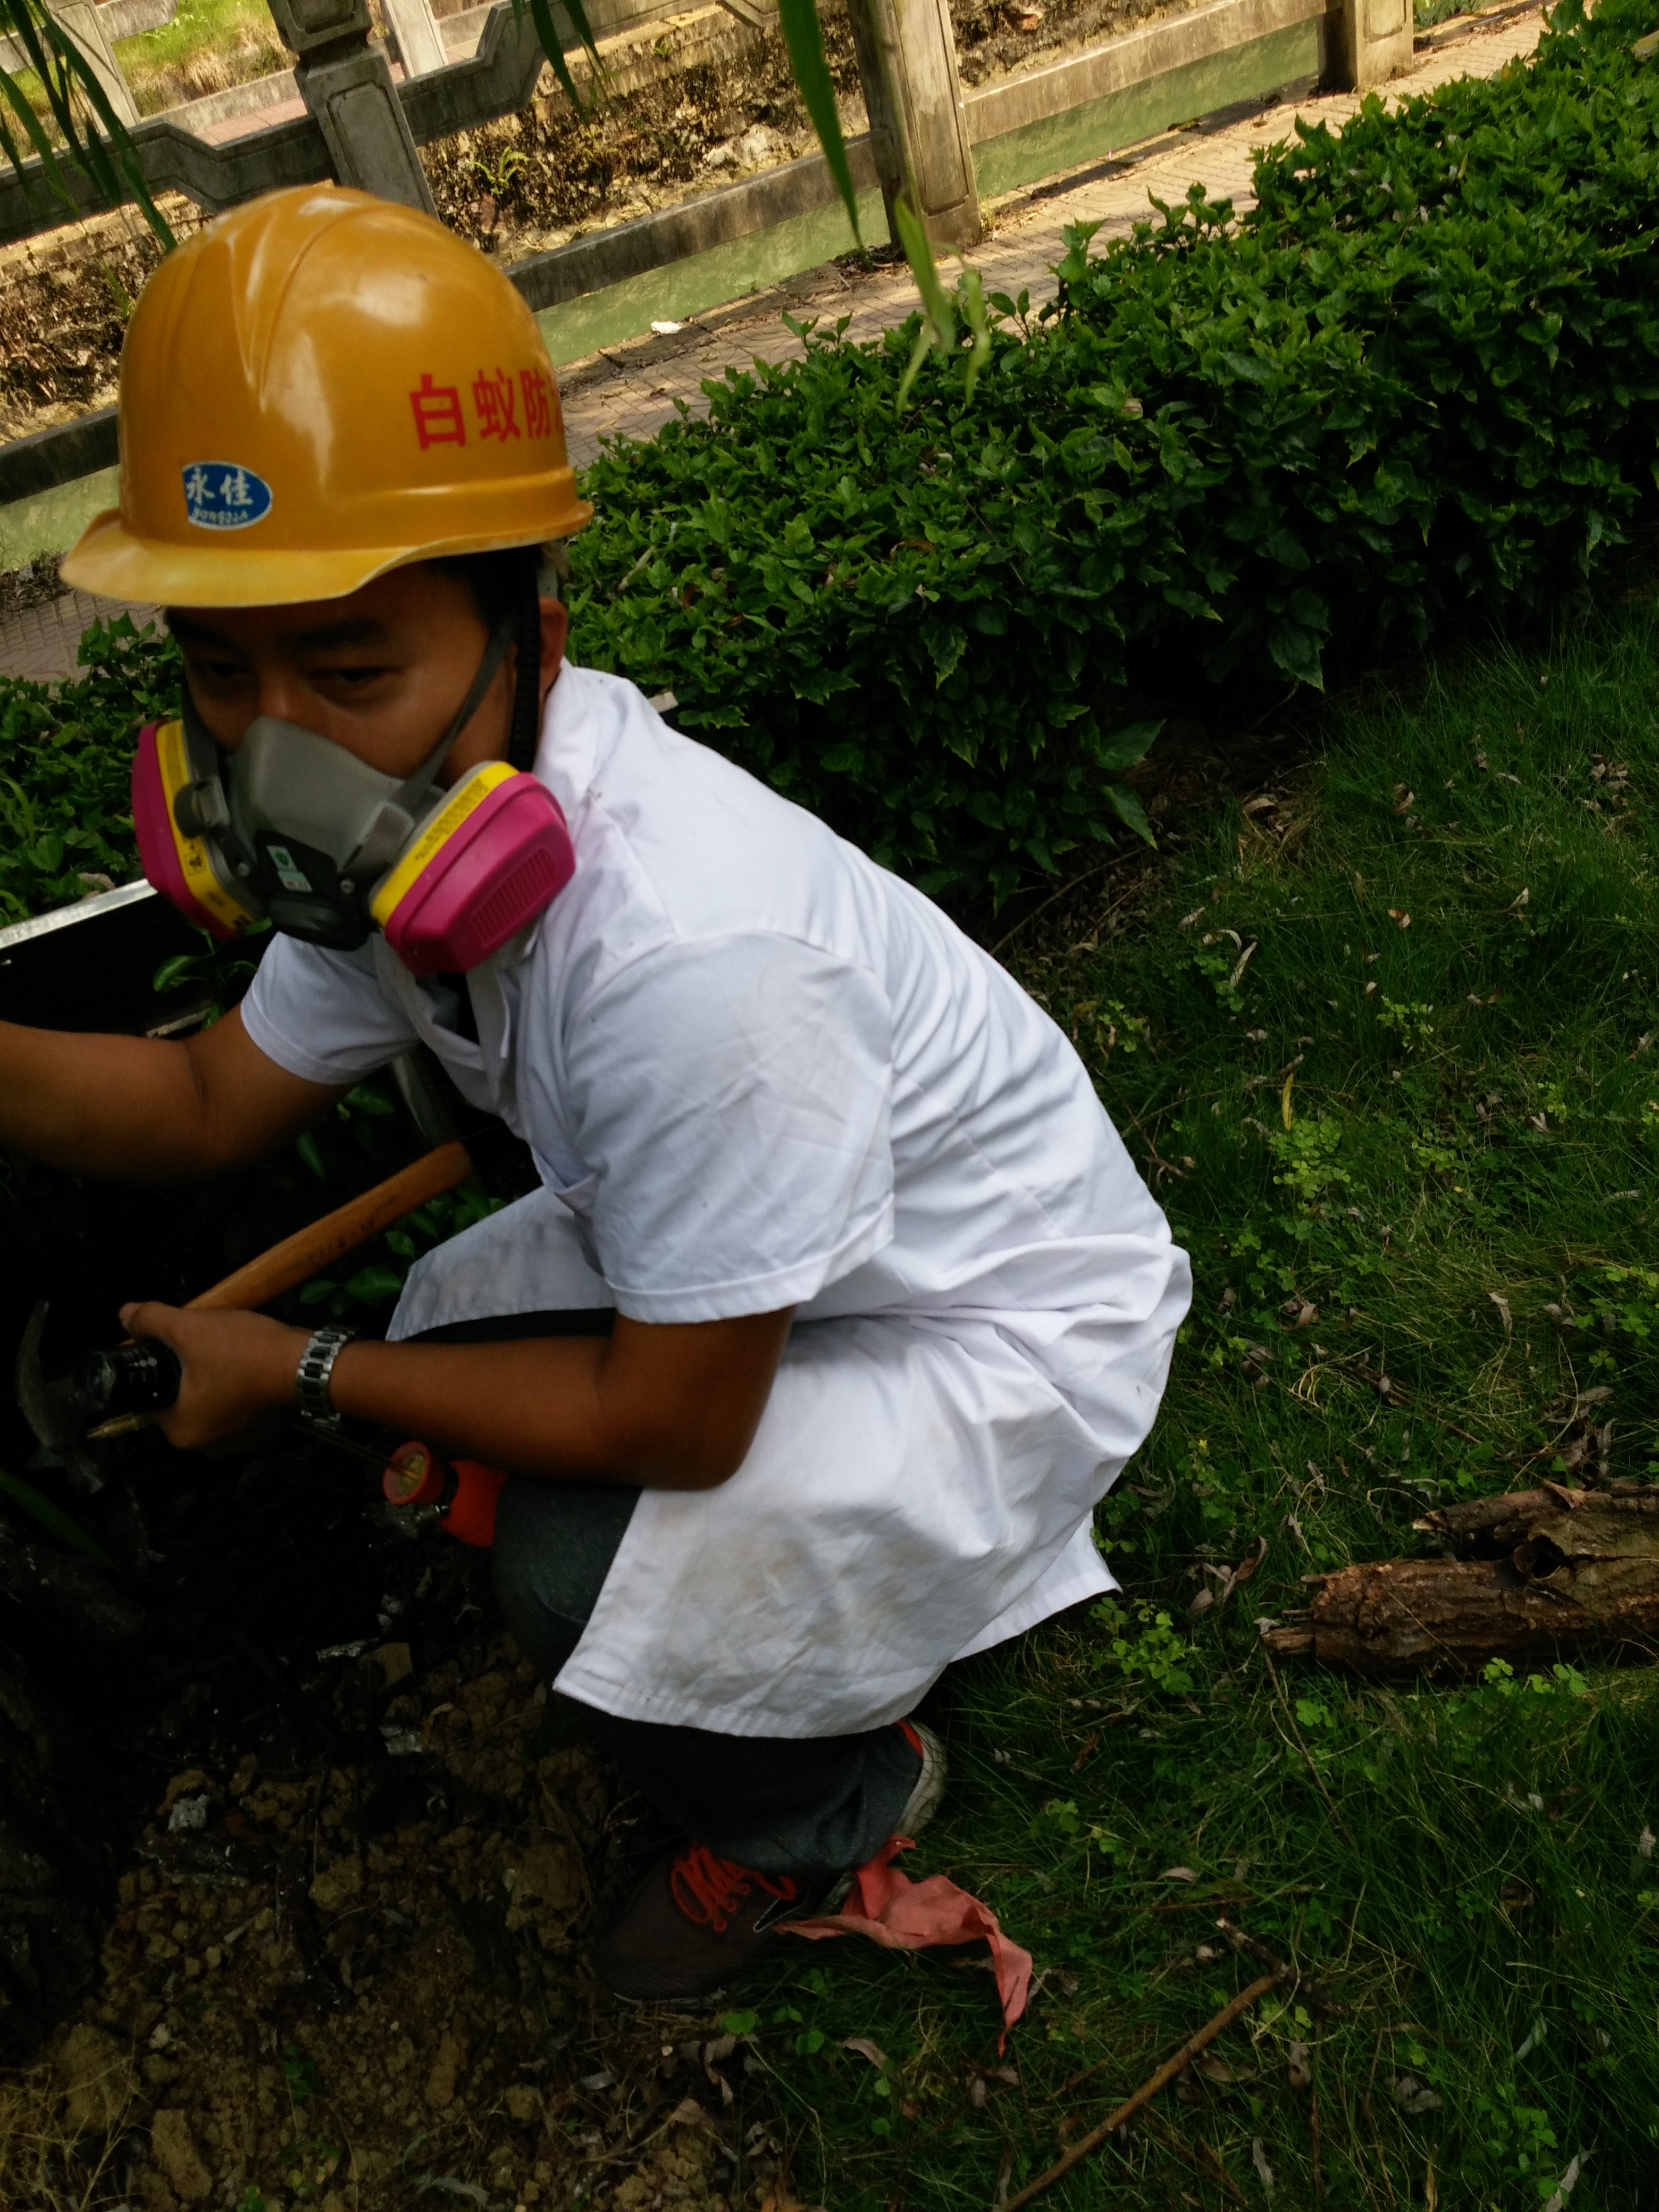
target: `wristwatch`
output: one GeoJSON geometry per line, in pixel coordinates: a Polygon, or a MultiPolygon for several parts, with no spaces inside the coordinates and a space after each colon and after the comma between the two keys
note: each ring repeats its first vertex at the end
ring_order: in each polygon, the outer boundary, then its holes
{"type": "Polygon", "coordinates": [[[342,1347],[353,1340],[354,1332],[333,1326],[323,1326],[313,1333],[298,1364],[295,1384],[296,1396],[301,1413],[312,1422],[337,1427],[341,1418],[331,1401],[330,1382],[334,1363],[342,1347]]]}

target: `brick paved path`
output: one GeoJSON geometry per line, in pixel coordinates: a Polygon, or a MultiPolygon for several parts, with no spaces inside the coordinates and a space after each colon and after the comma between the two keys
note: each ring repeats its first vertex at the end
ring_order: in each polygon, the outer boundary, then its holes
{"type": "Polygon", "coordinates": [[[96,619],[111,619],[125,610],[141,625],[159,612],[154,606],[103,599],[85,592],[70,591],[53,600],[13,613],[0,623],[0,674],[51,681],[76,673],[78,645],[86,629],[96,619]]]}
{"type": "MultiPolygon", "coordinates": [[[[674,414],[676,400],[702,409],[702,382],[754,358],[784,360],[800,350],[781,316],[830,320],[849,315],[848,337],[865,338],[906,318],[915,302],[911,280],[902,266],[861,275],[833,264],[696,319],[675,335],[642,339],[570,365],[559,374],[572,460],[580,468],[595,458],[602,438],[647,435],[674,414]]],[[[1194,180],[1242,207],[1249,204],[1252,149],[1290,135],[1295,116],[1340,126],[1358,109],[1358,95],[1332,93],[1170,133],[1012,196],[993,208],[993,234],[973,255],[988,291],[1048,298],[1066,226],[1096,222],[1104,237],[1122,234],[1147,212],[1149,195],[1178,202],[1194,180]]],[[[1528,4],[1495,9],[1484,18],[1460,18],[1431,34],[1411,72],[1389,88],[1391,95],[1420,93],[1458,76],[1489,76],[1534,46],[1541,26],[1539,7],[1528,4]]],[[[52,678],[72,672],[81,630],[106,605],[78,592],[0,622],[0,673],[52,678]]]]}
{"type": "MultiPolygon", "coordinates": [[[[831,264],[755,298],[701,316],[676,336],[636,341],[559,372],[572,460],[580,468],[593,459],[602,437],[647,435],[672,416],[677,398],[702,410],[702,383],[755,357],[780,362],[800,349],[780,318],[784,311],[830,322],[849,314],[848,338],[866,338],[903,319],[915,307],[915,286],[903,266],[860,276],[831,264]]],[[[1358,110],[1358,94],[1333,93],[1164,135],[1107,161],[1046,181],[994,207],[994,234],[973,255],[988,293],[1029,290],[1036,302],[1053,295],[1052,267],[1063,255],[1062,232],[1074,222],[1097,222],[1102,240],[1126,233],[1149,212],[1149,196],[1178,203],[1195,179],[1241,208],[1251,204],[1252,149],[1291,135],[1295,116],[1339,126],[1358,110]]],[[[1529,5],[1444,26],[1409,74],[1389,87],[1389,94],[1419,94],[1458,76],[1494,76],[1513,56],[1531,52],[1540,31],[1540,10],[1529,5]]]]}

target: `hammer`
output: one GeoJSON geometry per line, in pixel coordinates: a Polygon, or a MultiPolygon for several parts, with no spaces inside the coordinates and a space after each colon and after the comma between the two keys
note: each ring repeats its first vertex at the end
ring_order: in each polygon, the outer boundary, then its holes
{"type": "MultiPolygon", "coordinates": [[[[47,1385],[40,1364],[40,1343],[47,1311],[44,1304],[35,1308],[19,1350],[17,1400],[40,1443],[53,1455],[66,1458],[80,1487],[101,1486],[80,1443],[131,1432],[143,1425],[149,1413],[173,1403],[179,1382],[177,1358],[167,1347],[148,1343],[94,1354],[66,1384],[47,1385]],[[122,1399],[129,1408],[88,1430],[86,1420],[122,1399]]],[[[471,1174],[474,1164],[464,1144],[449,1140],[392,1176],[274,1246],[188,1302],[188,1310],[255,1309],[292,1290],[422,1203],[458,1186],[471,1174]]]]}

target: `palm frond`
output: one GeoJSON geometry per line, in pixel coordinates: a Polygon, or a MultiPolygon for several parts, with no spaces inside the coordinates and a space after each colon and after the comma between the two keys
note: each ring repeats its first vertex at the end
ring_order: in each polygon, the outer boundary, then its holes
{"type": "MultiPolygon", "coordinates": [[[[137,146],[122,119],[117,115],[89,56],[40,0],[0,0],[0,30],[12,36],[40,83],[52,119],[60,135],[70,162],[82,173],[106,206],[137,202],[155,236],[169,250],[177,240],[149,191],[137,146]]],[[[64,182],[58,155],[21,85],[9,71],[0,70],[0,90],[40,160],[45,179],[73,213],[80,212],[64,182]]],[[[0,148],[21,178],[23,165],[16,141],[8,125],[0,121],[0,148]]]]}

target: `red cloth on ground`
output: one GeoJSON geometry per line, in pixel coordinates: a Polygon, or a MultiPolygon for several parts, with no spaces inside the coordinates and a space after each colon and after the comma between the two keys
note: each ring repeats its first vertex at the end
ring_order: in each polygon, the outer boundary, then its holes
{"type": "Polygon", "coordinates": [[[1007,2033],[1025,2009],[1032,1972],[1032,1955],[1004,1935],[994,1912],[945,1877],[935,1875],[914,1884],[891,1864],[897,1855],[915,1846],[906,1838],[893,1838],[854,1876],[852,1889],[841,1912],[822,1917],[782,1922],[780,1929],[814,1940],[857,1933],[888,1948],[912,1949],[986,1940],[990,1952],[1005,2022],[998,2052],[1005,2048],[1007,2033]]]}

